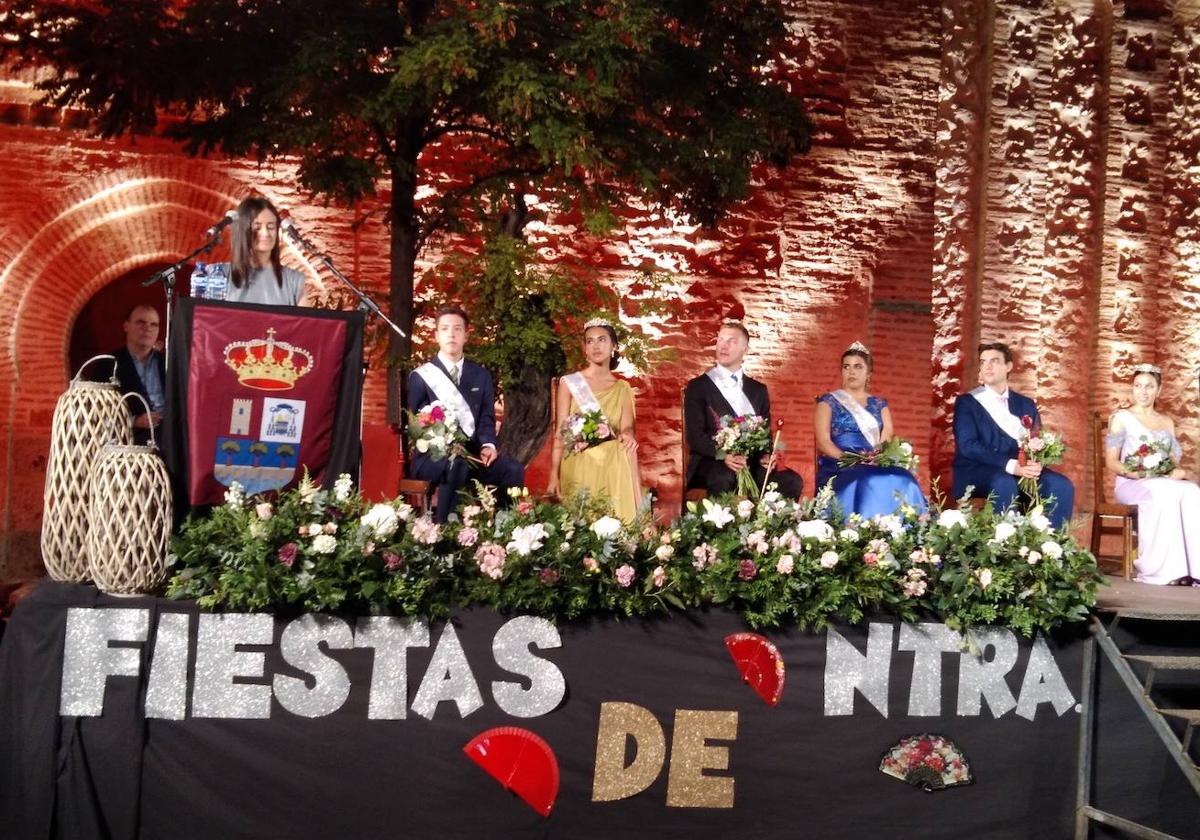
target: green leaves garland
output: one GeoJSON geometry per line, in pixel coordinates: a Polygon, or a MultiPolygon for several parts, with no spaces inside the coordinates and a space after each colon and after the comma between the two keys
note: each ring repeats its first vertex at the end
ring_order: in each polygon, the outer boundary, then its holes
{"type": "Polygon", "coordinates": [[[167,588],[172,597],[195,598],[202,607],[229,609],[300,608],[309,611],[349,610],[441,617],[453,607],[475,606],[567,619],[593,614],[639,616],[718,605],[738,611],[756,630],[786,626],[819,629],[834,619],[854,623],[871,613],[886,612],[906,621],[933,614],[958,631],[980,624],[1005,625],[1024,634],[1087,618],[1101,580],[1093,557],[1064,530],[1053,531],[1039,508],[1028,514],[951,508],[919,515],[910,507],[873,519],[842,515],[827,492],[796,503],[769,489],[758,502],[730,497],[703,500],[670,525],[653,524],[646,514],[628,526],[612,516],[604,501],[583,499],[565,507],[518,494],[504,510],[484,487],[442,526],[398,500],[376,503],[365,501],[343,476],[328,492],[306,480],[275,500],[245,497],[236,485],[209,518],[189,520],[173,542],[174,573],[167,588]]]}

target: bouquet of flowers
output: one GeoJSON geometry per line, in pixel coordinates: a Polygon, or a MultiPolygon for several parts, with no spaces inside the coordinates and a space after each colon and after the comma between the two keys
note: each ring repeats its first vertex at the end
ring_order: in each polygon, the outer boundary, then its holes
{"type": "Polygon", "coordinates": [[[439,401],[434,401],[415,412],[407,412],[408,416],[407,432],[412,445],[419,453],[428,455],[435,461],[462,457],[472,461],[477,460],[467,454],[466,446],[467,438],[460,426],[456,414],[448,409],[439,401]]]}
{"type": "MultiPolygon", "coordinates": [[[[766,422],[766,418],[758,415],[741,415],[737,416],[725,415],[718,420],[718,429],[714,437],[717,459],[722,459],[727,455],[745,455],[748,459],[768,452],[771,448],[770,431],[766,422]]],[[[749,498],[758,499],[759,490],[748,467],[744,467],[737,472],[737,494],[749,498]]]]}
{"type": "Polygon", "coordinates": [[[1143,477],[1150,478],[1170,475],[1177,467],[1169,441],[1155,439],[1142,436],[1140,446],[1123,460],[1122,464],[1127,471],[1134,472],[1143,477]]]}
{"type": "MultiPolygon", "coordinates": [[[[1065,444],[1061,436],[1051,432],[1047,432],[1027,414],[1020,419],[1025,431],[1018,453],[1018,463],[1022,466],[1033,462],[1044,466],[1061,463],[1066,450],[1065,444]]],[[[1018,482],[1020,489],[1030,498],[1033,505],[1041,504],[1038,480],[1033,478],[1020,478],[1018,482]]]]}
{"type": "Polygon", "coordinates": [[[603,413],[598,409],[570,414],[562,423],[560,429],[560,436],[563,442],[566,457],[578,453],[604,442],[615,439],[611,425],[603,413]]]}
{"type": "Polygon", "coordinates": [[[911,443],[903,439],[893,437],[874,450],[864,452],[846,451],[838,460],[838,466],[846,467],[864,464],[883,467],[898,467],[915,473],[919,464],[919,458],[915,453],[911,443]]]}

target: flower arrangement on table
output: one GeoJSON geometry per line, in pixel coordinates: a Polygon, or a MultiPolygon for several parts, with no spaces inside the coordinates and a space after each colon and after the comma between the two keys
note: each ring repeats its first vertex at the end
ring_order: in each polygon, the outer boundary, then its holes
{"type": "Polygon", "coordinates": [[[190,518],[172,544],[173,573],[168,594],[197,599],[201,606],[251,610],[280,606],[316,611],[351,609],[437,617],[470,605],[563,618],[600,614],[637,616],[720,604],[740,612],[751,626],[818,628],[835,619],[856,623],[869,613],[887,612],[909,621],[934,613],[954,629],[997,623],[1025,633],[1087,618],[1100,580],[1093,557],[1065,531],[1052,531],[1042,511],[996,513],[989,507],[975,514],[966,506],[920,515],[906,506],[890,517],[843,517],[831,492],[824,490],[814,499],[794,502],[770,487],[757,501],[729,496],[689,504],[686,514],[670,525],[654,524],[647,513],[626,526],[598,499],[559,505],[518,494],[509,508],[499,510],[491,493],[483,488],[445,524],[437,524],[400,501],[368,503],[342,478],[328,491],[307,480],[272,501],[232,491],[209,518],[190,518]]]}
{"type": "MultiPolygon", "coordinates": [[[[1061,463],[1066,451],[1065,443],[1060,435],[1046,431],[1028,415],[1022,415],[1021,422],[1024,432],[1019,447],[1017,460],[1020,466],[1036,462],[1044,467],[1061,463]]],[[[1022,477],[1018,479],[1018,485],[1023,493],[1028,496],[1033,505],[1039,505],[1041,501],[1038,479],[1022,477]]]]}
{"type": "Polygon", "coordinates": [[[595,409],[588,411],[573,413],[566,417],[560,426],[560,436],[563,442],[565,456],[570,456],[602,443],[615,439],[612,427],[601,410],[595,409]]]}
{"type": "Polygon", "coordinates": [[[868,465],[884,467],[897,467],[915,473],[919,466],[919,458],[915,453],[914,448],[910,442],[901,438],[893,437],[874,450],[864,452],[846,451],[838,460],[838,465],[842,467],[861,465],[868,465]]]}
{"type": "MultiPolygon", "coordinates": [[[[718,419],[718,427],[714,437],[717,459],[721,460],[728,455],[744,455],[748,460],[763,455],[771,450],[770,430],[765,417],[757,415],[724,415],[718,419]]],[[[736,495],[753,499],[759,497],[759,491],[748,465],[737,471],[736,495]]]]}
{"type": "Polygon", "coordinates": [[[1168,441],[1142,436],[1140,446],[1123,459],[1122,464],[1126,471],[1134,473],[1143,478],[1169,476],[1177,467],[1171,445],[1168,441]]]}
{"type": "Polygon", "coordinates": [[[459,458],[476,461],[474,457],[469,455],[466,447],[468,440],[458,421],[457,415],[439,401],[434,401],[414,412],[406,412],[408,416],[407,431],[411,445],[420,453],[427,455],[436,461],[459,458]]]}

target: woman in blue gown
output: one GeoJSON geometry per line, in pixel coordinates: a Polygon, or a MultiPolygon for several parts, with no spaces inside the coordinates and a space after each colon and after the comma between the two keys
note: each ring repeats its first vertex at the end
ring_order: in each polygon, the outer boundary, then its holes
{"type": "Polygon", "coordinates": [[[830,482],[842,508],[847,514],[857,513],[864,517],[894,513],[901,504],[909,504],[921,513],[927,509],[927,502],[912,473],[902,468],[862,464],[846,467],[839,467],[838,459],[847,452],[871,452],[893,436],[891,413],[886,400],[870,394],[868,389],[873,362],[868,349],[856,341],[841,356],[842,389],[818,396],[814,421],[815,442],[818,454],[816,485],[818,490],[830,482]]]}

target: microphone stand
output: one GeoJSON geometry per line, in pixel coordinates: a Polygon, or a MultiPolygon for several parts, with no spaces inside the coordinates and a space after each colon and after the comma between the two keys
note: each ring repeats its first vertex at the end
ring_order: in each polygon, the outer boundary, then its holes
{"type": "Polygon", "coordinates": [[[359,301],[359,308],[378,317],[396,334],[402,338],[408,338],[408,334],[388,317],[373,299],[364,291],[357,286],[336,267],[330,257],[319,250],[315,244],[306,239],[289,219],[282,224],[283,229],[291,240],[324,266],[354,294],[359,301]]]}
{"type": "MultiPolygon", "coordinates": [[[[209,237],[205,243],[173,264],[159,271],[141,283],[141,287],[148,287],[159,282],[163,283],[166,305],[165,315],[166,325],[164,340],[164,348],[169,348],[175,296],[176,273],[200,254],[211,252],[213,248],[221,243],[221,232],[218,230],[209,237]]],[[[169,353],[164,351],[164,370],[169,364],[169,353]]]]}
{"type": "MultiPolygon", "coordinates": [[[[281,229],[295,244],[323,265],[345,286],[358,298],[360,310],[372,313],[382,320],[394,333],[402,338],[408,338],[407,333],[387,316],[373,299],[354,283],[335,266],[331,258],[301,234],[289,217],[281,222],[281,229]]],[[[363,428],[361,411],[359,435],[361,441],[363,428]]],[[[364,381],[366,376],[366,366],[364,363],[363,374],[364,381]]],[[[361,449],[360,451],[360,471],[361,467],[361,449]]]]}

